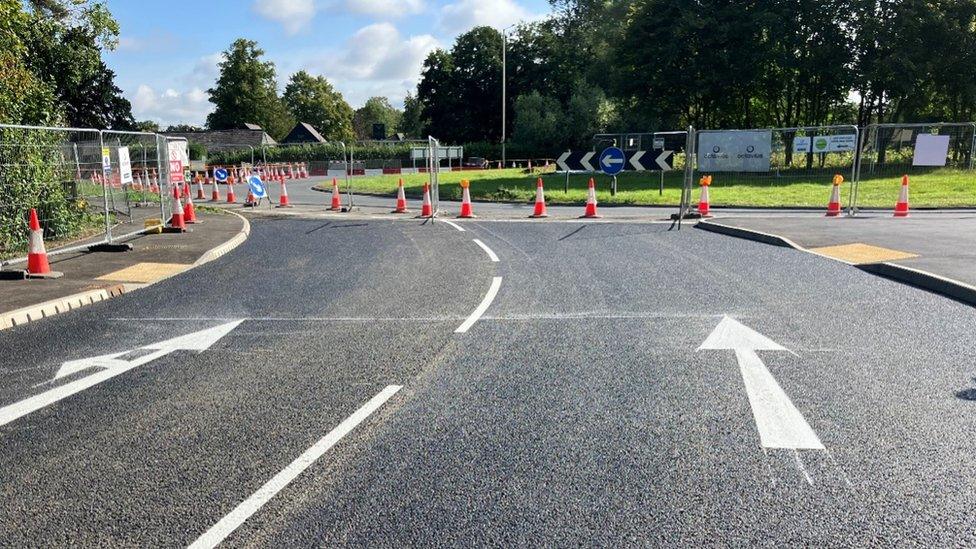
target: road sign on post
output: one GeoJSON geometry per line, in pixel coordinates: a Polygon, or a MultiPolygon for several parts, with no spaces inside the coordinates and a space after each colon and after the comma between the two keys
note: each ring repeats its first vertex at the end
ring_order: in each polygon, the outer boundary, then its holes
{"type": "Polygon", "coordinates": [[[601,170],[607,175],[614,176],[623,171],[626,165],[626,155],[622,150],[616,147],[610,147],[601,152],[599,163],[601,170]]]}
{"type": "MultiPolygon", "coordinates": [[[[616,173],[624,170],[643,171],[673,171],[674,152],[669,150],[635,151],[624,153],[617,148],[613,148],[620,154],[609,158],[610,167],[619,168],[616,173]],[[624,158],[622,162],[618,162],[620,158],[624,158]]],[[[585,171],[590,172],[601,171],[610,175],[614,175],[612,171],[607,171],[603,161],[607,151],[600,155],[600,161],[593,162],[595,152],[572,152],[566,151],[557,158],[556,163],[558,170],[567,172],[572,171],[585,171]],[[599,164],[599,169],[595,168],[594,164],[599,164]]]]}
{"type": "Polygon", "coordinates": [[[266,189],[260,177],[256,175],[252,175],[248,180],[249,189],[254,197],[259,200],[267,197],[266,189]]]}
{"type": "Polygon", "coordinates": [[[228,177],[228,171],[224,168],[216,168],[213,173],[214,173],[214,177],[217,181],[222,183],[227,181],[228,177]]]}

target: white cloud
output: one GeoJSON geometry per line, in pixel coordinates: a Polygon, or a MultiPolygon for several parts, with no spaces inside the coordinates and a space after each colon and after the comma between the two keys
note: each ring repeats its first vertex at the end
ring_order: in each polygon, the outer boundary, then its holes
{"type": "Polygon", "coordinates": [[[212,109],[212,105],[208,102],[208,94],[203,90],[196,87],[184,92],[180,92],[171,88],[158,92],[148,85],[141,84],[131,99],[133,114],[137,120],[151,120],[157,122],[164,128],[172,124],[182,123],[201,124],[212,109]]]}
{"type": "Polygon", "coordinates": [[[408,15],[412,15],[422,13],[426,7],[424,0],[346,0],[345,5],[346,9],[354,13],[366,15],[384,19],[397,19],[408,15]]]}
{"type": "Polygon", "coordinates": [[[514,0],[459,0],[441,8],[438,26],[445,33],[452,35],[467,31],[476,26],[489,26],[500,30],[510,25],[524,21],[528,22],[540,18],[539,14],[534,14],[514,0]]]}
{"type": "Polygon", "coordinates": [[[315,0],[255,0],[253,4],[254,11],[267,19],[280,23],[289,35],[297,34],[306,28],[311,22],[316,12],[315,0]]]}

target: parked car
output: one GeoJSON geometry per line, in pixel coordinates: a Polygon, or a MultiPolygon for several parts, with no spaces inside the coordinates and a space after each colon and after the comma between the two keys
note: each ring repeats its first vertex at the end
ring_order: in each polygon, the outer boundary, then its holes
{"type": "Polygon", "coordinates": [[[479,157],[471,157],[462,163],[462,167],[467,168],[487,168],[488,162],[485,158],[479,157]]]}

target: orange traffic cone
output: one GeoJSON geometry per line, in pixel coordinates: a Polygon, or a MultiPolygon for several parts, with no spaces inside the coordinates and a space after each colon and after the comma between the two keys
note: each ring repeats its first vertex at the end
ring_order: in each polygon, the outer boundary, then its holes
{"type": "Polygon", "coordinates": [[[398,182],[398,192],[396,204],[395,208],[391,213],[408,213],[407,204],[405,196],[404,185],[401,177],[398,182]]]}
{"type": "Polygon", "coordinates": [[[709,190],[712,180],[712,175],[702,177],[700,183],[701,187],[700,200],[698,207],[698,211],[701,217],[713,217],[710,213],[709,190]]]}
{"type": "Polygon", "coordinates": [[[28,277],[33,278],[60,278],[63,274],[51,270],[43,240],[43,232],[40,226],[38,216],[36,210],[32,208],[29,213],[29,246],[27,267],[28,277]]]}
{"type": "Polygon", "coordinates": [[[339,186],[336,178],[333,178],[332,190],[331,205],[328,211],[342,211],[341,196],[339,189],[339,186]]]}
{"type": "Polygon", "coordinates": [[[836,174],[833,179],[832,190],[826,213],[826,217],[837,217],[842,214],[842,210],[840,202],[840,186],[844,180],[843,176],[839,174],[836,174]]]}
{"type": "Polygon", "coordinates": [[[900,195],[894,211],[894,217],[909,217],[909,179],[908,175],[903,175],[900,195]]]}
{"type": "Polygon", "coordinates": [[[595,182],[593,178],[590,178],[588,184],[588,196],[583,217],[581,218],[598,218],[602,217],[597,212],[597,202],[595,190],[595,182]]]}
{"type": "Polygon", "coordinates": [[[469,189],[471,183],[467,180],[462,180],[460,184],[462,188],[462,201],[460,213],[457,217],[460,218],[474,218],[469,189]]]}
{"type": "Polygon", "coordinates": [[[170,223],[170,227],[181,232],[186,231],[186,226],[184,216],[184,209],[180,199],[180,193],[178,187],[173,188],[172,216],[170,223]]]}
{"type": "Polygon", "coordinates": [[[226,201],[228,204],[232,204],[236,203],[236,198],[234,190],[234,184],[233,177],[228,179],[228,184],[227,197],[226,201]]]}
{"type": "Polygon", "coordinates": [[[216,177],[211,179],[212,185],[212,192],[211,201],[216,202],[220,201],[220,196],[218,183],[216,177]]]}
{"type": "Polygon", "coordinates": [[[530,217],[533,218],[543,218],[547,217],[546,207],[544,194],[543,179],[538,177],[537,184],[537,188],[534,212],[530,217]]]}
{"type": "Polygon", "coordinates": [[[198,177],[197,182],[197,194],[196,199],[202,201],[205,199],[204,181],[208,178],[205,176],[201,177],[198,177]]]}
{"type": "Polygon", "coordinates": [[[279,199],[279,203],[278,208],[289,208],[294,207],[289,204],[289,199],[285,179],[287,179],[283,176],[279,177],[279,182],[281,186],[281,193],[279,199]]]}
{"type": "Polygon", "coordinates": [[[423,194],[422,209],[421,214],[417,217],[425,218],[429,218],[433,217],[432,203],[429,183],[425,181],[423,188],[423,194]]]}
{"type": "Polygon", "coordinates": [[[195,215],[195,211],[192,199],[190,196],[190,188],[189,183],[184,183],[184,196],[186,201],[183,207],[184,222],[187,224],[195,224],[197,221],[195,215]]]}
{"type": "Polygon", "coordinates": [[[158,184],[158,180],[155,172],[153,172],[150,178],[150,192],[156,194],[160,194],[161,190],[158,184]]]}

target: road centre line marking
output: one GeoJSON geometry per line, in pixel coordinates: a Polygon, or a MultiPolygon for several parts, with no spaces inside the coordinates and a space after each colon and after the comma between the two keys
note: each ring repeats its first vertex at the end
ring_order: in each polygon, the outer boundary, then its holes
{"type": "Polygon", "coordinates": [[[441,221],[453,227],[459,231],[461,232],[465,232],[467,230],[465,229],[459,225],[451,221],[442,219],[438,220],[441,221]]]}
{"type": "Polygon", "coordinates": [[[473,239],[474,244],[475,243],[484,250],[491,260],[493,262],[498,262],[500,261],[497,255],[486,245],[482,241],[478,239],[473,239]]]}
{"type": "Polygon", "coordinates": [[[490,306],[498,292],[502,281],[502,277],[494,277],[490,287],[483,300],[467,319],[455,331],[455,333],[465,333],[474,325],[490,306]]]}
{"type": "Polygon", "coordinates": [[[403,386],[391,385],[385,388],[312,446],[256,491],[249,498],[242,502],[190,545],[190,549],[214,548],[222,542],[256,512],[320,458],[344,437],[378,409],[400,390],[403,386]]]}

